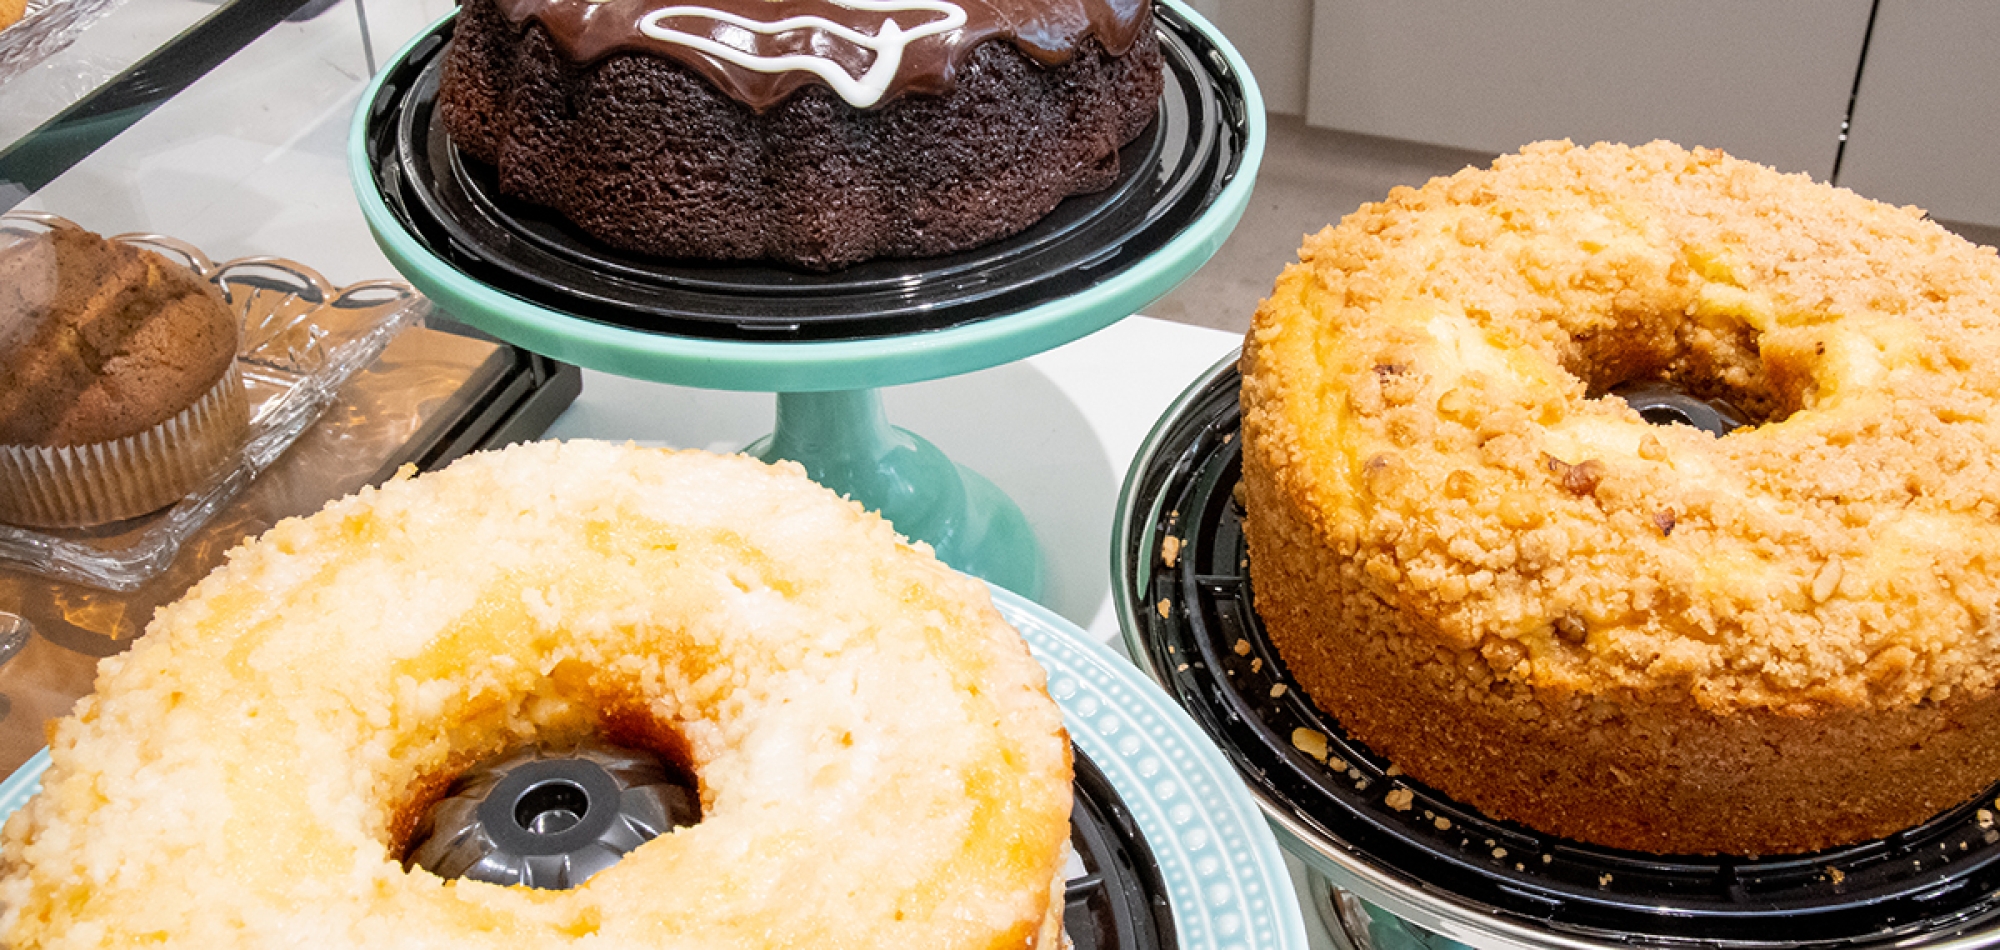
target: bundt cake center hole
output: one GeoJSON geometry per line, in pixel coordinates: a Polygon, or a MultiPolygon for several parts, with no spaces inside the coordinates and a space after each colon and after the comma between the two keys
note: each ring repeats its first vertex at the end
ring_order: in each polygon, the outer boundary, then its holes
{"type": "Polygon", "coordinates": [[[590,797],[581,785],[567,779],[554,779],[534,785],[522,795],[515,807],[515,821],[520,828],[536,835],[558,834],[574,827],[592,811],[590,797]]]}
{"type": "Polygon", "coordinates": [[[1642,381],[1622,384],[1610,390],[1610,394],[1621,398],[1648,423],[1655,425],[1685,425],[1700,429],[1718,437],[1725,436],[1738,429],[1754,425],[1748,414],[1724,397],[1702,398],[1669,381],[1642,381]]]}
{"type": "Polygon", "coordinates": [[[464,878],[498,884],[560,889],[575,887],[651,839],[700,822],[700,803],[694,783],[686,773],[652,752],[593,743],[581,745],[533,746],[483,761],[454,778],[447,793],[427,806],[415,827],[403,862],[446,878],[464,878]]]}
{"type": "Polygon", "coordinates": [[[1619,396],[1646,421],[1655,425],[1688,425],[1721,437],[1740,429],[1785,421],[1808,401],[1810,357],[1785,337],[1771,338],[1744,322],[1689,320],[1663,314],[1617,332],[1571,338],[1572,348],[1561,357],[1562,366],[1584,383],[1588,397],[1619,396]]]}

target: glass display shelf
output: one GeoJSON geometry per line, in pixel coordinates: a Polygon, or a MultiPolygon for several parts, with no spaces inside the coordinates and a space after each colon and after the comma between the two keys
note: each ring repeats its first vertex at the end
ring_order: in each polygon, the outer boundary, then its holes
{"type": "MultiPolygon", "coordinates": [[[[212,259],[281,258],[303,262],[336,286],[401,279],[371,241],[347,180],[345,134],[348,119],[374,71],[375,49],[394,48],[452,6],[448,0],[411,0],[365,8],[361,0],[33,0],[39,6],[77,2],[99,5],[73,35],[26,66],[6,58],[21,34],[0,33],[0,209],[60,215],[100,234],[151,234],[199,249],[212,259]]],[[[144,628],[156,606],[170,602],[217,563],[227,549],[285,516],[311,512],[327,501],[384,479],[405,463],[433,469],[468,451],[539,436],[581,388],[577,368],[487,338],[425,303],[422,321],[398,333],[378,360],[354,377],[301,439],[183,546],[170,565],[136,588],[116,590],[0,567],[0,774],[12,770],[43,740],[43,724],[88,690],[97,658],[122,651],[144,628]]]]}

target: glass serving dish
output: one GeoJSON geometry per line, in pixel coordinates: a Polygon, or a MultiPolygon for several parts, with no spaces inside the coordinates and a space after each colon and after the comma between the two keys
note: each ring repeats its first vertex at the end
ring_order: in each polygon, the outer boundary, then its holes
{"type": "MultiPolygon", "coordinates": [[[[0,525],[0,565],[106,590],[132,591],[167,568],[186,541],[277,459],[332,402],[336,391],[356,372],[373,361],[396,334],[425,314],[430,305],[407,284],[386,280],[365,281],[337,288],[305,264],[277,257],[246,257],[218,264],[189,244],[156,234],[122,234],[111,239],[158,252],[216,284],[243,323],[238,359],[250,406],[250,429],[234,463],[178,502],[150,514],[93,528],[49,530],[0,525]]],[[[79,226],[56,215],[31,212],[0,214],[0,233],[23,233],[79,226]]]]}

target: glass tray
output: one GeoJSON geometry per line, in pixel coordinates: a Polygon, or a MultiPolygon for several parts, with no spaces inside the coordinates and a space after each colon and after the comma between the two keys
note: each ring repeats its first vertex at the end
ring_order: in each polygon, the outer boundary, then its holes
{"type": "MultiPolygon", "coordinates": [[[[174,505],[148,515],[93,528],[45,531],[0,524],[0,564],[104,590],[131,591],[169,567],[184,542],[276,460],[331,403],[337,390],[356,372],[373,361],[394,335],[427,312],[430,305],[407,284],[383,279],[336,287],[306,265],[276,257],[246,257],[217,264],[193,246],[158,234],[123,234],[112,239],[158,252],[216,284],[243,321],[238,361],[248,394],[251,416],[247,438],[235,464],[174,505]]],[[[58,216],[30,211],[0,215],[0,233],[28,233],[77,225],[58,216]]]]}

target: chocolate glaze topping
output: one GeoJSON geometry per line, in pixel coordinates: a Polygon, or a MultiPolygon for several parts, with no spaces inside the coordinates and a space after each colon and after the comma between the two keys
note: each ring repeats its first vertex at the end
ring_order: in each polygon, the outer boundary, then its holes
{"type": "Polygon", "coordinates": [[[720,91],[761,112],[810,83],[829,86],[857,107],[875,106],[908,92],[941,94],[951,89],[956,68],[980,45],[992,39],[1006,39],[1035,61],[1049,67],[1067,62],[1085,37],[1093,37],[1109,53],[1122,56],[1145,26],[1151,0],[496,0],[500,11],[516,26],[530,20],[545,28],[565,55],[585,65],[617,52],[668,57],[705,75],[720,91]],[[775,24],[793,19],[790,29],[752,28],[744,23],[775,24]],[[841,28],[866,37],[875,49],[842,35],[841,28]],[[962,11],[963,23],[944,29],[957,17],[953,11],[962,11]]]}

